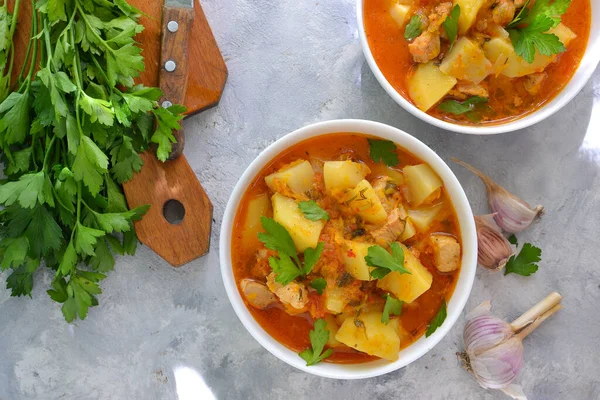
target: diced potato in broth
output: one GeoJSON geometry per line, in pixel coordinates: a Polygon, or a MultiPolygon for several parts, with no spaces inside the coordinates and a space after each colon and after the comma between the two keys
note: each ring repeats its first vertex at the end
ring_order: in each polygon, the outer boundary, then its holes
{"type": "Polygon", "coordinates": [[[398,164],[392,165],[373,160],[369,140],[373,143],[380,139],[354,133],[340,133],[310,139],[292,146],[269,163],[249,185],[236,214],[232,239],[232,260],[235,278],[241,295],[255,320],[279,342],[298,353],[311,348],[310,333],[321,319],[329,334],[324,347],[333,351],[323,362],[344,363],[360,363],[376,359],[397,360],[400,351],[421,337],[433,317],[431,311],[439,308],[443,298],[450,299],[461,269],[439,272],[435,261],[443,260],[442,269],[449,269],[461,237],[456,214],[441,179],[426,163],[402,148],[388,149],[397,156],[398,164]],[[400,315],[383,316],[386,303],[389,299],[405,302],[400,315]],[[408,274],[390,270],[398,265],[402,255],[408,274]],[[294,184],[311,175],[310,185],[300,189],[294,184]],[[438,240],[434,249],[432,239],[454,237],[457,244],[438,240]]]}
{"type": "Polygon", "coordinates": [[[272,191],[287,194],[288,189],[295,194],[302,195],[309,191],[313,185],[314,172],[310,163],[305,160],[298,160],[287,165],[278,171],[265,177],[265,180],[267,184],[272,191]]]}
{"type": "Polygon", "coordinates": [[[469,81],[475,83],[479,83],[485,79],[492,71],[492,64],[486,57],[482,48],[478,44],[465,37],[461,37],[454,45],[448,54],[444,58],[439,68],[444,73],[457,79],[469,81]]]}
{"type": "Polygon", "coordinates": [[[408,90],[411,98],[418,108],[423,111],[427,111],[447,95],[450,91],[457,83],[457,79],[442,72],[438,66],[432,61],[427,64],[419,64],[413,74],[409,77],[408,84],[408,90]]]}

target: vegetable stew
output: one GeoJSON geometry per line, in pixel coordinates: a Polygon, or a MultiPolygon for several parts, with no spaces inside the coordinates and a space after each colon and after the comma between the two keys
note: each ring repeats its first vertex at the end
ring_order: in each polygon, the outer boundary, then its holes
{"type": "Polygon", "coordinates": [[[393,88],[420,109],[439,119],[460,124],[495,124],[509,122],[536,111],[555,97],[569,81],[578,67],[586,48],[591,24],[591,0],[364,0],[364,23],[370,49],[379,68],[393,88]]]}
{"type": "Polygon", "coordinates": [[[293,146],[273,159],[253,180],[240,203],[234,222],[232,253],[234,275],[241,295],[254,318],[276,340],[295,351],[311,365],[322,360],[337,363],[360,363],[380,358],[395,361],[400,351],[425,334],[429,335],[444,321],[446,302],[451,296],[458,278],[462,255],[459,226],[456,213],[441,180],[429,165],[391,142],[351,133],[339,133],[310,139],[293,146]]]}

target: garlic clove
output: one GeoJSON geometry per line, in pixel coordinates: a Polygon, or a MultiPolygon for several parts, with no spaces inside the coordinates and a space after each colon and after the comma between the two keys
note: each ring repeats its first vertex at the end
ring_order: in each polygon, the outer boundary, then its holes
{"type": "Polygon", "coordinates": [[[518,233],[528,228],[536,218],[540,217],[544,211],[543,206],[539,205],[533,208],[527,203],[505,189],[494,181],[488,176],[479,170],[468,164],[453,157],[453,161],[466,168],[475,174],[482,180],[486,187],[490,209],[494,214],[494,219],[500,228],[504,231],[510,233],[518,233]]]}
{"type": "Polygon", "coordinates": [[[527,398],[523,391],[521,386],[516,384],[510,384],[505,388],[499,389],[508,396],[516,400],[527,400],[527,398]]]}
{"type": "Polygon", "coordinates": [[[476,380],[482,387],[490,389],[500,389],[510,385],[516,377],[522,366],[523,360],[523,345],[521,339],[517,337],[513,337],[489,349],[479,355],[469,355],[471,367],[476,380]]]}
{"type": "Polygon", "coordinates": [[[507,263],[510,256],[514,254],[513,247],[504,235],[494,228],[488,221],[489,216],[476,216],[475,219],[478,241],[478,263],[484,267],[489,269],[496,270],[502,269],[507,263]]]}

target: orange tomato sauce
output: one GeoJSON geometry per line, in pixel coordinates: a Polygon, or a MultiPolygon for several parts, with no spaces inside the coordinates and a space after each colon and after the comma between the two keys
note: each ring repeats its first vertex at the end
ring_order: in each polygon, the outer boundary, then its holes
{"type": "MultiPolygon", "coordinates": [[[[520,78],[509,79],[501,75],[496,77],[490,75],[487,79],[489,86],[490,98],[488,104],[494,112],[477,125],[493,125],[513,121],[532,113],[552,100],[567,84],[575,73],[586,50],[591,24],[591,0],[572,0],[570,7],[562,17],[562,22],[576,34],[577,38],[568,45],[567,51],[557,56],[557,61],[544,69],[548,76],[541,90],[533,96],[526,92],[521,84],[516,84],[520,78]],[[516,106],[512,103],[516,95],[522,100],[522,104],[516,106]]],[[[408,100],[412,102],[408,94],[407,79],[416,67],[408,48],[408,42],[404,38],[404,32],[390,16],[389,7],[396,0],[364,0],[364,25],[370,49],[379,68],[392,87],[408,100]]],[[[427,112],[436,118],[454,123],[473,125],[464,115],[455,115],[443,112],[434,106],[427,112]]],[[[414,0],[415,7],[439,4],[439,0],[414,0]]]]}
{"type": "MultiPolygon", "coordinates": [[[[377,171],[377,165],[369,158],[368,136],[351,133],[340,133],[332,135],[326,135],[304,141],[293,146],[277,156],[254,178],[244,195],[237,211],[234,223],[231,254],[234,274],[240,293],[244,299],[239,283],[244,278],[256,279],[251,270],[256,261],[256,251],[263,247],[256,237],[249,239],[243,232],[250,200],[265,193],[270,193],[264,178],[289,163],[299,159],[316,158],[324,161],[340,159],[340,155],[351,155],[353,160],[363,162],[373,171],[377,171]]],[[[459,270],[448,273],[441,273],[434,266],[433,257],[425,252],[421,252],[420,260],[433,276],[433,286],[412,303],[404,305],[400,321],[406,335],[401,336],[401,349],[407,347],[425,333],[426,328],[441,306],[442,301],[448,301],[452,294],[459,274],[459,270]]],[[[264,310],[256,309],[245,303],[249,310],[257,322],[275,339],[293,351],[300,352],[310,347],[309,332],[313,327],[313,320],[308,313],[292,316],[279,308],[271,308],[264,310]]],[[[444,189],[441,197],[445,205],[428,232],[419,233],[404,243],[409,246],[418,246],[429,232],[445,232],[453,235],[460,240],[460,231],[456,213],[444,189]]],[[[332,356],[324,361],[336,363],[360,363],[379,359],[345,346],[335,348],[332,356]]],[[[397,168],[423,163],[420,159],[398,147],[397,152],[400,162],[397,168]]],[[[369,180],[379,175],[373,172],[365,178],[369,180]]],[[[315,294],[316,298],[322,297],[315,294]]]]}

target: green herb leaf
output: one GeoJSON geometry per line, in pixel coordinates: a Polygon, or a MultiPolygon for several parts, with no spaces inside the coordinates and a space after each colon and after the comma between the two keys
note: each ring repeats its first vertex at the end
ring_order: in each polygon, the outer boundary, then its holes
{"type": "Polygon", "coordinates": [[[446,100],[440,103],[438,107],[441,111],[451,113],[457,115],[468,113],[474,110],[474,106],[478,104],[483,104],[488,102],[488,99],[478,96],[474,96],[462,102],[455,100],[446,100]]]}
{"type": "Polygon", "coordinates": [[[327,285],[327,281],[323,278],[319,277],[310,282],[310,286],[314,289],[320,294],[318,295],[322,295],[327,285]]]}
{"type": "Polygon", "coordinates": [[[301,271],[287,254],[283,253],[279,253],[279,259],[275,257],[271,257],[268,259],[269,263],[275,274],[275,280],[283,285],[287,285],[288,284],[303,274],[301,271]]]}
{"type": "Polygon", "coordinates": [[[264,243],[267,248],[279,252],[280,256],[282,253],[291,257],[296,257],[297,252],[293,240],[285,228],[274,220],[263,215],[261,218],[261,224],[263,228],[267,233],[258,233],[259,240],[264,243]]]}
{"type": "Polygon", "coordinates": [[[508,241],[512,244],[516,246],[518,246],[518,240],[514,234],[512,234],[512,235],[508,237],[508,241]]]}
{"type": "Polygon", "coordinates": [[[390,315],[400,316],[402,311],[402,307],[404,302],[393,297],[388,293],[383,296],[386,300],[386,301],[382,315],[381,322],[387,325],[389,323],[390,315]]]}
{"type": "Polygon", "coordinates": [[[404,37],[405,39],[410,41],[422,34],[422,22],[420,17],[416,15],[413,15],[408,23],[405,28],[404,37]]]}
{"type": "Polygon", "coordinates": [[[328,221],[330,218],[329,214],[324,210],[313,200],[307,201],[302,201],[298,203],[299,208],[306,218],[312,221],[324,220],[328,221]]]}
{"type": "Polygon", "coordinates": [[[525,60],[530,63],[534,62],[536,48],[543,55],[550,56],[564,52],[567,49],[557,36],[547,32],[552,28],[556,27],[561,21],[561,15],[565,13],[570,5],[571,0],[537,0],[531,8],[528,8],[529,0],[525,5],[512,22],[506,26],[516,53],[525,60]]]}
{"type": "Polygon", "coordinates": [[[329,338],[330,331],[326,329],[327,325],[324,319],[317,319],[314,324],[314,329],[310,331],[309,336],[311,344],[311,349],[305,350],[298,354],[306,361],[306,366],[311,366],[316,364],[329,357],[333,354],[333,349],[328,349],[323,352],[324,347],[329,338]]]}
{"type": "Polygon", "coordinates": [[[404,267],[404,252],[402,248],[399,244],[394,242],[391,245],[392,254],[382,247],[377,245],[369,247],[367,256],[365,256],[365,260],[368,266],[377,267],[371,271],[371,276],[377,279],[381,279],[391,272],[395,271],[401,274],[411,274],[411,272],[404,267]]]}
{"type": "Polygon", "coordinates": [[[74,178],[78,181],[83,181],[93,195],[98,194],[103,182],[103,175],[107,172],[108,162],[108,158],[89,137],[83,135],[72,167],[74,178]]]}
{"type": "Polygon", "coordinates": [[[382,162],[389,166],[395,166],[399,163],[396,146],[393,141],[373,139],[367,139],[370,147],[370,155],[371,159],[375,162],[382,162]]]}
{"type": "Polygon", "coordinates": [[[442,24],[448,38],[451,48],[455,42],[457,38],[458,32],[458,22],[461,10],[459,4],[456,4],[452,9],[450,13],[442,24]]]}
{"type": "Polygon", "coordinates": [[[514,273],[523,276],[530,276],[538,270],[537,262],[541,261],[541,249],[529,243],[525,243],[517,256],[511,256],[505,267],[504,276],[510,273],[514,273]]]}
{"type": "Polygon", "coordinates": [[[426,332],[426,337],[430,336],[442,325],[445,320],[447,316],[447,305],[445,300],[443,300],[442,304],[438,312],[434,317],[428,326],[426,332]]]}
{"type": "Polygon", "coordinates": [[[304,275],[308,275],[312,270],[318,261],[324,248],[325,243],[319,242],[316,248],[307,248],[304,252],[304,264],[303,269],[304,275]]]}

